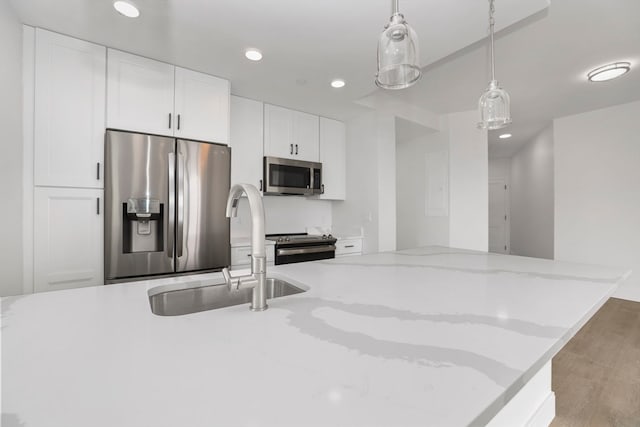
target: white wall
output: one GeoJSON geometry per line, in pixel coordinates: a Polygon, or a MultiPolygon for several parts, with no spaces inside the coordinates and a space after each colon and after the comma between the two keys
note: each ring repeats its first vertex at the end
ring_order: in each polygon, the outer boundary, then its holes
{"type": "Polygon", "coordinates": [[[448,132],[436,132],[408,141],[398,141],[396,146],[397,192],[396,196],[397,204],[397,249],[404,249],[431,245],[438,245],[449,246],[449,214],[440,216],[427,216],[426,211],[427,183],[426,158],[428,153],[448,151],[448,132]]]}
{"type": "Polygon", "coordinates": [[[345,229],[363,228],[363,253],[369,253],[395,249],[396,220],[395,214],[395,121],[392,115],[384,113],[369,112],[347,121],[346,168],[347,200],[333,203],[333,224],[335,228],[345,229]]]}
{"type": "Polygon", "coordinates": [[[447,126],[449,137],[449,177],[450,197],[449,228],[450,241],[449,246],[453,247],[488,251],[488,143],[487,132],[476,129],[477,117],[477,111],[470,111],[451,114],[447,116],[447,126]]]}
{"type": "Polygon", "coordinates": [[[633,268],[634,272],[627,282],[621,286],[616,296],[640,301],[640,101],[554,120],[555,168],[555,259],[633,268]]]}
{"type": "Polygon", "coordinates": [[[2,202],[0,213],[0,291],[0,296],[22,294],[22,207],[23,203],[22,196],[22,69],[22,26],[8,1],[0,1],[0,51],[2,55],[2,64],[0,68],[0,127],[2,131],[0,139],[0,198],[2,202]]]}
{"type": "Polygon", "coordinates": [[[512,157],[511,162],[510,212],[511,216],[510,231],[510,240],[511,254],[532,257],[554,259],[554,146],[553,125],[550,125],[525,145],[512,157]]]}
{"type": "MultiPolygon", "coordinates": [[[[306,232],[306,227],[319,227],[323,229],[330,229],[332,225],[332,206],[330,201],[310,199],[304,197],[290,196],[264,196],[263,200],[265,211],[265,230],[266,234],[299,233],[306,232]]],[[[239,205],[237,217],[231,220],[231,238],[247,237],[251,235],[251,219],[247,199],[242,197],[239,205]]]]}

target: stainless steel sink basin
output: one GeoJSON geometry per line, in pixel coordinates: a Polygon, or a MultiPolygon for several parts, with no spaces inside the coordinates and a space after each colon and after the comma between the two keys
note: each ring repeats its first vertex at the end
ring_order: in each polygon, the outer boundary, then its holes
{"type": "MultiPolygon", "coordinates": [[[[252,300],[252,289],[245,289],[237,291],[229,291],[225,283],[216,285],[185,289],[168,291],[149,296],[149,300],[152,312],[157,315],[166,316],[172,316],[181,315],[248,303],[252,300]]],[[[305,291],[283,280],[267,278],[267,298],[270,299],[305,292],[305,291]]]]}

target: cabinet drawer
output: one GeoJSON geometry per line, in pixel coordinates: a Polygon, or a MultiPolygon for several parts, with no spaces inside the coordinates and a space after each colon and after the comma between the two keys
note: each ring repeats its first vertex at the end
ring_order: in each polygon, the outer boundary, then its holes
{"type": "MultiPolygon", "coordinates": [[[[236,247],[231,247],[231,265],[234,266],[250,265],[251,261],[251,246],[240,246],[236,247]]],[[[267,263],[274,263],[274,246],[270,245],[266,247],[267,263]]]]}
{"type": "Polygon", "coordinates": [[[362,253],[362,239],[346,239],[344,240],[339,240],[336,244],[336,249],[335,254],[338,255],[347,254],[362,253]]]}

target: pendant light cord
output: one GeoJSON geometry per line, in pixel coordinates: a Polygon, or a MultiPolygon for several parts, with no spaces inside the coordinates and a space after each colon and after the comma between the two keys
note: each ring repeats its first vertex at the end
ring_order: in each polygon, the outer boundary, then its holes
{"type": "Polygon", "coordinates": [[[392,12],[391,16],[393,16],[399,14],[399,0],[392,0],[392,12]]]}
{"type": "Polygon", "coordinates": [[[492,81],[495,81],[495,66],[494,43],[494,27],[495,23],[494,16],[495,9],[494,4],[494,0],[489,0],[490,6],[489,15],[490,37],[491,49],[490,47],[491,57],[491,71],[492,81]]]}

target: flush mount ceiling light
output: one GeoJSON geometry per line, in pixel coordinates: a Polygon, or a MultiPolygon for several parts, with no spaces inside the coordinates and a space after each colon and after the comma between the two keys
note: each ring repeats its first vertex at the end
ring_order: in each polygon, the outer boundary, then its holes
{"type": "Polygon", "coordinates": [[[486,129],[493,130],[502,128],[510,124],[512,121],[510,113],[510,98],[508,93],[500,87],[495,77],[494,31],[494,27],[495,23],[494,16],[495,9],[494,4],[494,0],[489,0],[489,19],[490,41],[491,63],[491,80],[488,87],[479,100],[479,106],[480,122],[476,125],[481,129],[486,129]]]}
{"type": "Polygon", "coordinates": [[[512,137],[512,134],[508,133],[503,134],[499,135],[499,138],[502,139],[507,139],[512,137]]]}
{"type": "Polygon", "coordinates": [[[263,56],[261,52],[259,50],[255,49],[251,48],[253,49],[247,49],[245,52],[245,57],[250,60],[253,61],[259,61],[261,60],[263,56]]]}
{"type": "Polygon", "coordinates": [[[419,64],[418,38],[414,31],[406,22],[403,15],[399,13],[398,0],[392,0],[392,14],[389,22],[379,38],[377,54],[378,70],[375,82],[377,86],[386,89],[402,89],[411,86],[417,82],[421,76],[421,70],[419,64]]]}
{"type": "Polygon", "coordinates": [[[341,79],[335,79],[331,81],[331,86],[334,88],[341,88],[345,86],[345,81],[341,79]]]}
{"type": "Polygon", "coordinates": [[[601,82],[611,80],[621,76],[625,74],[630,71],[631,65],[629,62],[616,62],[599,67],[591,71],[587,74],[588,80],[594,82],[601,82]]]}
{"type": "Polygon", "coordinates": [[[139,10],[135,5],[130,2],[126,1],[116,1],[112,4],[117,11],[124,16],[131,18],[137,18],[140,14],[139,10]]]}

